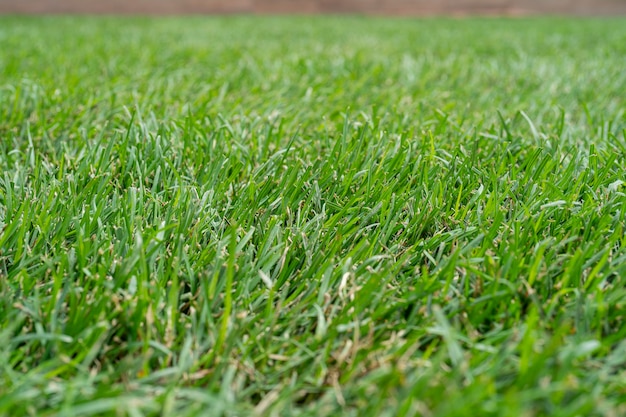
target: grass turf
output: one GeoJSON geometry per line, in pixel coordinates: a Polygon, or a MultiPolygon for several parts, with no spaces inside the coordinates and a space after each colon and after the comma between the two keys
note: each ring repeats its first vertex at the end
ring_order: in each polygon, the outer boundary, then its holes
{"type": "Polygon", "coordinates": [[[626,26],[623,19],[421,20],[346,18],[4,18],[0,19],[0,415],[161,415],[165,416],[228,415],[618,416],[626,413],[625,279],[626,83],[626,26]]]}

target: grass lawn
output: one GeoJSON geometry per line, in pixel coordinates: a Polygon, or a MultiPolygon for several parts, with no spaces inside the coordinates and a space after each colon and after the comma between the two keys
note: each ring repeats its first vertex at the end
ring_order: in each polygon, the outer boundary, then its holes
{"type": "Polygon", "coordinates": [[[331,415],[354,416],[626,416],[626,20],[565,19],[426,19],[218,17],[188,18],[0,17],[0,416],[164,416],[331,415]]]}

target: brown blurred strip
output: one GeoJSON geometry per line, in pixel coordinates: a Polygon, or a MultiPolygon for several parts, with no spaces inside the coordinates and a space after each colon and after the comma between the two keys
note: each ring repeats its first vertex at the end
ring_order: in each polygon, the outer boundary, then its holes
{"type": "Polygon", "coordinates": [[[353,13],[403,15],[463,15],[467,14],[486,15],[564,14],[585,15],[607,15],[626,14],[626,0],[0,0],[0,13],[34,14],[43,13],[136,14],[254,13],[353,13]]]}

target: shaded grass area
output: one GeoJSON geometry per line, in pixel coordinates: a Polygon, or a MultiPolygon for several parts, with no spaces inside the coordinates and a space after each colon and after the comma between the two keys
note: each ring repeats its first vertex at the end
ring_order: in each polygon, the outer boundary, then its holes
{"type": "Polygon", "coordinates": [[[623,20],[421,20],[346,18],[4,18],[0,18],[0,411],[4,415],[424,415],[563,416],[624,414],[626,401],[625,277],[626,85],[626,27],[623,20]]]}

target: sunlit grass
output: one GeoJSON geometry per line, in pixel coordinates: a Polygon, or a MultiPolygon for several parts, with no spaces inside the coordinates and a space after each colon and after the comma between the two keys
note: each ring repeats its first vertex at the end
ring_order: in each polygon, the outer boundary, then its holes
{"type": "Polygon", "coordinates": [[[21,415],[270,415],[577,416],[626,414],[625,282],[626,144],[626,23],[622,20],[417,20],[354,18],[3,18],[0,28],[0,415],[21,415]]]}

